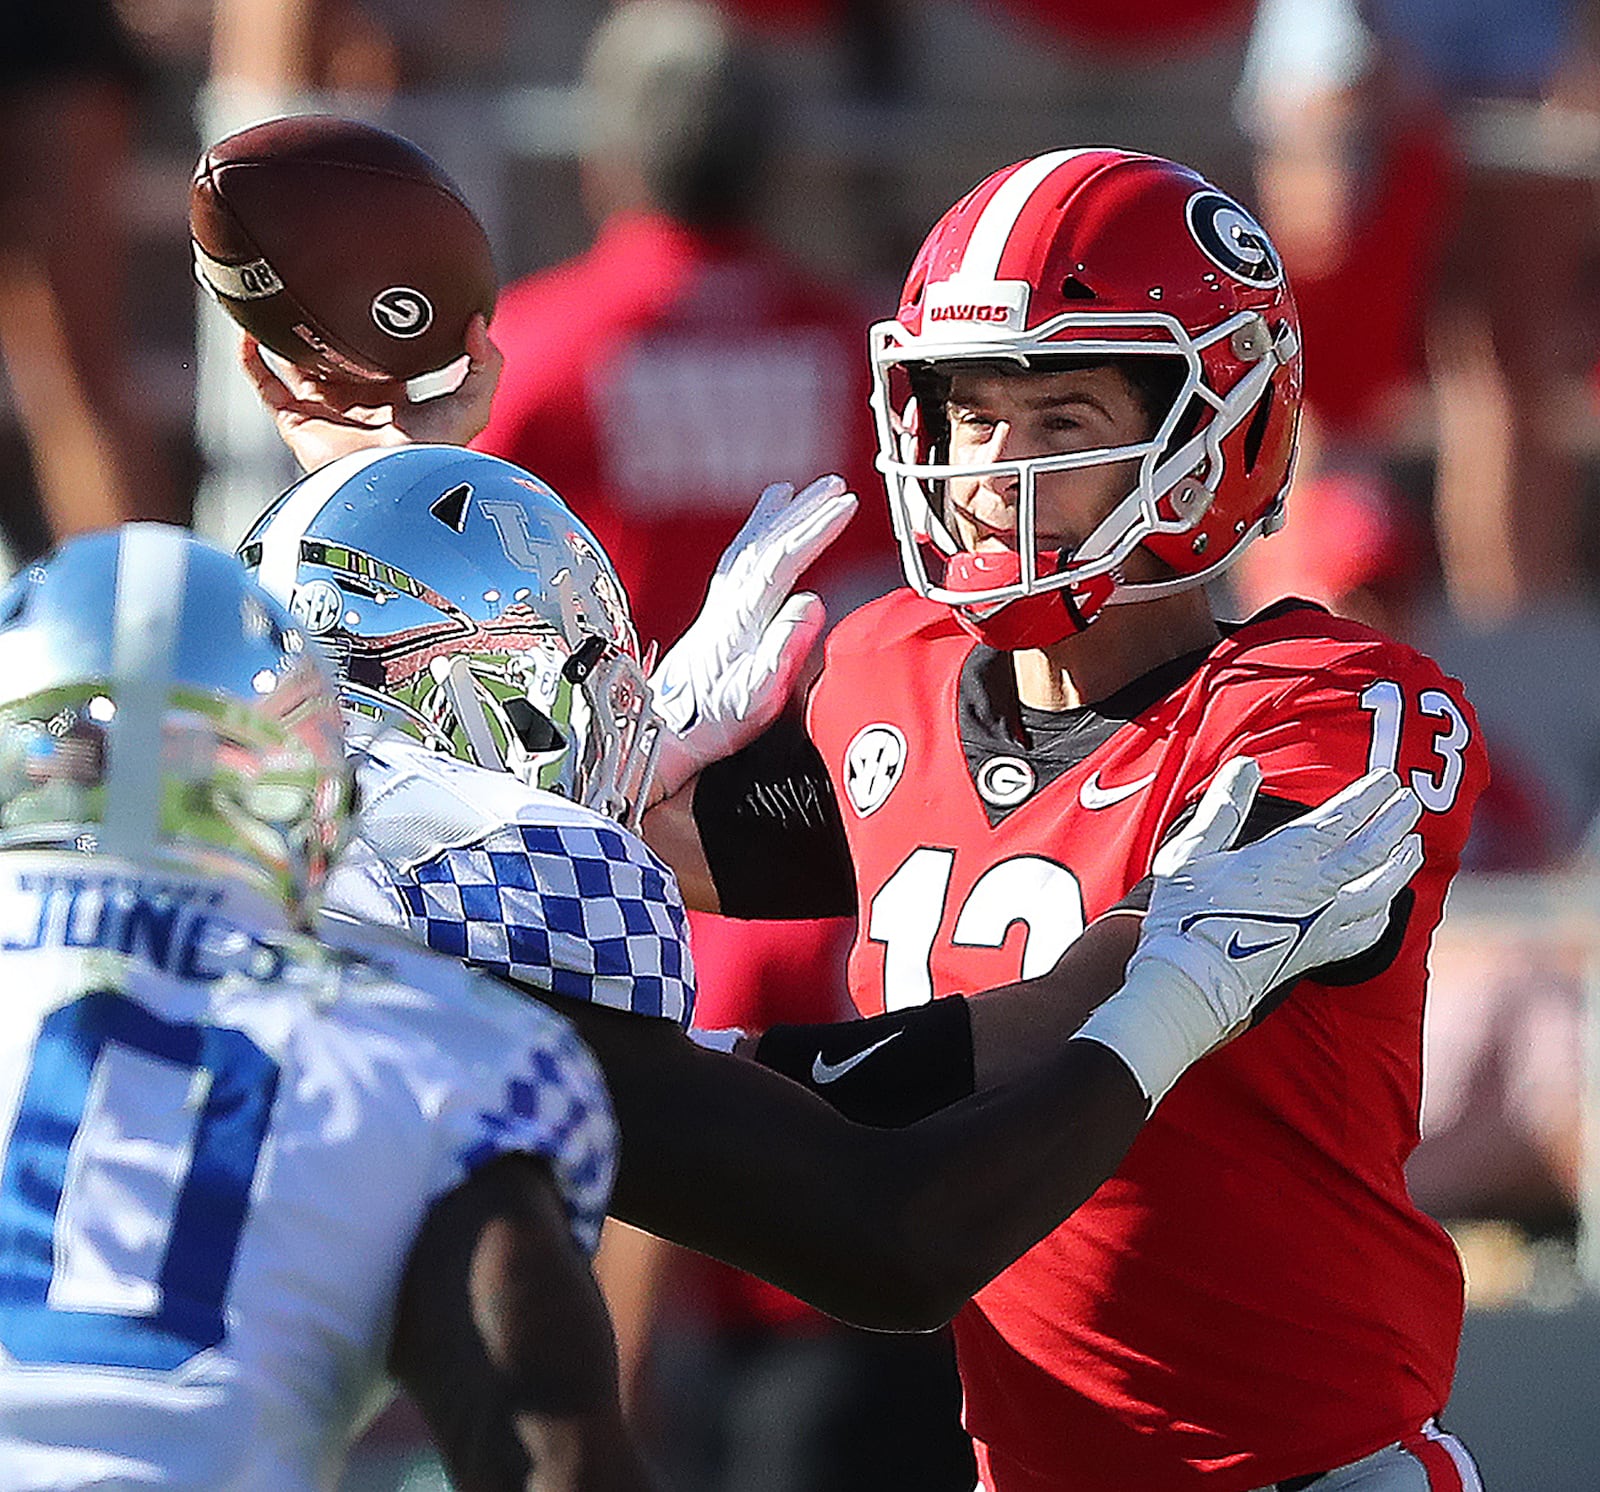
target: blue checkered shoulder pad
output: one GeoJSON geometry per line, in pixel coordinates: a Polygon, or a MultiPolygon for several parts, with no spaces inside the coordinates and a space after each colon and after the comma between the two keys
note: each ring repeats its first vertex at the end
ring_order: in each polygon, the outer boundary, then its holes
{"type": "Polygon", "coordinates": [[[435,949],[493,973],[586,1002],[689,1024],[693,1009],[694,977],[682,900],[674,876],[638,838],[607,819],[545,794],[534,794],[513,821],[501,823],[466,845],[438,850],[432,857],[389,872],[407,909],[413,933],[435,949]]]}

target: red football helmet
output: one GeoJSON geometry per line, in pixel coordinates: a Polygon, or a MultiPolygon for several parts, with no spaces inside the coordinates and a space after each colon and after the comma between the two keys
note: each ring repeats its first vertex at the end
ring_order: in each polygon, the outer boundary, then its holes
{"type": "Polygon", "coordinates": [[[1221,572],[1253,537],[1279,527],[1296,449],[1302,385],[1298,318],[1279,258],[1263,229],[1245,209],[1189,169],[1164,159],[1109,148],[1052,152],[997,171],[951,209],[927,237],[909,273],[897,316],[872,328],[873,400],[883,470],[907,579],[917,593],[954,606],[962,622],[988,643],[1006,649],[1047,646],[1083,629],[1104,605],[1141,600],[1202,584],[1221,572]],[[1058,357],[1090,362],[1156,356],[1171,359],[1173,397],[1150,439],[1136,444],[978,465],[951,465],[944,413],[932,374],[972,360],[1045,368],[1058,357]],[[1039,473],[1137,459],[1138,481],[1085,541],[1068,554],[1038,548],[1034,494],[1039,473]],[[943,514],[943,486],[950,477],[1017,476],[1018,548],[1016,554],[968,553],[953,538],[943,514]],[[1173,578],[1133,585],[1121,569],[1139,544],[1166,563],[1173,578]]]}

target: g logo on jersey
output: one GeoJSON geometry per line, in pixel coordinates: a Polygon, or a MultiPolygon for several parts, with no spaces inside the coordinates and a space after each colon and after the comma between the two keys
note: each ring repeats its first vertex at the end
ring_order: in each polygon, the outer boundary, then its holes
{"type": "Polygon", "coordinates": [[[1230,277],[1244,284],[1268,288],[1279,285],[1283,279],[1283,271],[1277,253],[1264,229],[1242,206],[1219,192],[1208,190],[1198,193],[1189,200],[1186,211],[1188,226],[1202,252],[1230,277]]]}
{"type": "Polygon", "coordinates": [[[986,803],[998,808],[1009,808],[1021,803],[1033,792],[1036,785],[1036,775],[1031,765],[1022,758],[1011,756],[996,756],[986,760],[976,775],[977,790],[986,803]]]}
{"type": "Polygon", "coordinates": [[[410,339],[421,335],[428,330],[434,320],[434,310],[428,298],[421,291],[405,286],[396,286],[381,291],[373,300],[370,308],[374,322],[385,333],[400,339],[410,339]]]}
{"type": "Polygon", "coordinates": [[[847,795],[859,817],[866,817],[882,806],[900,779],[904,768],[907,751],[905,737],[894,725],[879,723],[862,728],[851,741],[845,755],[845,783],[847,795]]]}

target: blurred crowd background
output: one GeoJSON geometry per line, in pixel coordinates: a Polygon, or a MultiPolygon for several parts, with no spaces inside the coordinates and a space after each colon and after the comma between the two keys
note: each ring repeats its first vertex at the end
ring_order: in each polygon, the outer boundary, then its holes
{"type": "MultiPolygon", "coordinates": [[[[927,227],[962,191],[1007,161],[1072,143],[1142,147],[1192,163],[1259,211],[1287,261],[1305,324],[1309,416],[1287,529],[1251,550],[1228,584],[1238,615],[1287,592],[1321,601],[1427,648],[1466,683],[1489,738],[1495,775],[1436,954],[1425,1107],[1413,1189],[1463,1245],[1474,1308],[1457,1400],[1468,1418],[1493,1404],[1504,1433],[1461,1425],[1493,1477],[1497,1455],[1524,1468],[1510,1486],[1586,1487],[1560,1353],[1600,1351],[1600,1194],[1595,1035],[1585,1020],[1600,961],[1600,7],[1587,0],[537,0],[7,0],[0,12],[0,532],[11,569],[68,534],[137,516],[184,520],[229,543],[293,473],[235,364],[232,324],[196,299],[184,230],[188,177],[203,143],[274,113],[332,111],[383,123],[424,145],[460,183],[490,230],[504,287],[494,329],[508,365],[484,446],[539,471],[601,533],[628,582],[643,635],[669,644],[694,613],[713,562],[765,481],[843,470],[867,500],[820,582],[835,615],[896,581],[866,407],[865,325],[892,312],[900,277],[927,227]],[[1566,1440],[1538,1433],[1539,1415],[1566,1425],[1566,1440]]],[[[670,1487],[783,1492],[971,1488],[944,1343],[848,1333],[771,1290],[619,1228],[602,1253],[632,1407],[670,1487]]],[[[706,1025],[831,1017],[844,1012],[840,923],[741,926],[700,918],[694,930],[706,1025]]],[[[402,1408],[376,1429],[352,1487],[431,1486],[402,1408]]]]}

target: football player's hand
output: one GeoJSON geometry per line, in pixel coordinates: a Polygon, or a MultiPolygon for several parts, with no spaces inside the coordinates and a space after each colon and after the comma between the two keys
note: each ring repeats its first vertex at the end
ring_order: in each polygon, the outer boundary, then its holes
{"type": "Polygon", "coordinates": [[[670,797],[701,769],[741,748],[770,725],[783,708],[797,675],[824,628],[825,612],[819,597],[805,592],[790,593],[801,575],[841,533],[856,509],[857,499],[839,476],[823,476],[797,493],[791,483],[770,484],[716,566],[701,611],[679,641],[666,654],[650,678],[656,711],[664,721],[652,799],[670,797]]]}
{"type": "Polygon", "coordinates": [[[1261,781],[1260,769],[1250,758],[1235,758],[1218,771],[1189,823],[1157,854],[1151,904],[1121,992],[1092,1016],[1080,1034],[1104,1040],[1127,1061],[1154,1102],[1189,1064],[1245,1025],[1266,995],[1311,969],[1357,955],[1378,941],[1387,925],[1390,905],[1423,861],[1421,841],[1414,831],[1422,805],[1391,770],[1372,771],[1322,804],[1250,845],[1232,849],[1261,781]],[[1092,1029],[1106,1011],[1101,1031],[1092,1029]]]}
{"type": "Polygon", "coordinates": [[[257,340],[247,335],[241,345],[241,365],[300,467],[308,472],[353,451],[413,444],[435,443],[465,445],[485,428],[504,359],[490,338],[482,315],[469,322],[465,343],[468,366],[461,383],[453,391],[421,402],[410,402],[403,385],[341,385],[320,380],[281,360],[269,367],[257,340]]]}

